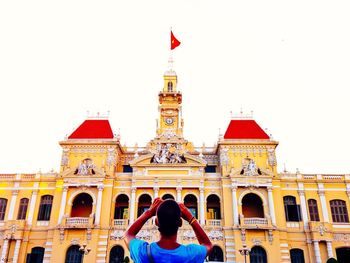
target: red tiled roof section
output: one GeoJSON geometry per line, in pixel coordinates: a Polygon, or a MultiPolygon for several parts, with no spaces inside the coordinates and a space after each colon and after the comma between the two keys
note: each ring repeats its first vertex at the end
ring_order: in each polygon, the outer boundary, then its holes
{"type": "Polygon", "coordinates": [[[67,138],[70,139],[113,139],[114,137],[110,124],[108,120],[86,120],[67,138]]]}
{"type": "Polygon", "coordinates": [[[253,120],[231,120],[231,121],[225,133],[224,138],[225,139],[270,139],[270,138],[260,126],[253,120]]]}

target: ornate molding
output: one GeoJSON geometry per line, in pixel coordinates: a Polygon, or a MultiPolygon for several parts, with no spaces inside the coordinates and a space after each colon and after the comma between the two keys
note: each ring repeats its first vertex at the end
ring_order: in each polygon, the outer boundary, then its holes
{"type": "Polygon", "coordinates": [[[124,231],[120,230],[117,230],[113,231],[110,235],[110,239],[113,240],[120,240],[124,238],[124,231]]]}

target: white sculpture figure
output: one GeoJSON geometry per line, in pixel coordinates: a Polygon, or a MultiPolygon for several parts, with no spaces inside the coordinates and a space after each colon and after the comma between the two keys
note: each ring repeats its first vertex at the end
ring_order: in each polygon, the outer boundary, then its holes
{"type": "Polygon", "coordinates": [[[246,169],[245,172],[246,175],[255,175],[257,172],[257,167],[254,161],[255,160],[250,159],[246,169]]]}
{"type": "Polygon", "coordinates": [[[180,149],[179,145],[175,144],[168,143],[166,144],[162,144],[157,147],[158,151],[159,152],[156,152],[151,160],[151,163],[167,164],[170,163],[172,164],[177,163],[185,163],[186,161],[184,157],[180,153],[179,149],[180,149]]]}
{"type": "Polygon", "coordinates": [[[274,153],[274,150],[272,149],[268,149],[268,164],[272,166],[276,165],[276,161],[274,153]]]}

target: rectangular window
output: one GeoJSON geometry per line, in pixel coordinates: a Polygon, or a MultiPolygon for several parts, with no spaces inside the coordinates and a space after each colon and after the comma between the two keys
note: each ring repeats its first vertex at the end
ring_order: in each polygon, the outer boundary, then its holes
{"type": "Polygon", "coordinates": [[[216,166],[214,165],[207,165],[205,168],[205,173],[216,173],[216,166]]]}
{"type": "Polygon", "coordinates": [[[285,205],[285,207],[286,221],[291,222],[297,222],[302,221],[300,209],[300,205],[285,205]]]}
{"type": "Polygon", "coordinates": [[[123,165],[123,173],[132,173],[133,172],[133,168],[129,165],[123,165]]]}

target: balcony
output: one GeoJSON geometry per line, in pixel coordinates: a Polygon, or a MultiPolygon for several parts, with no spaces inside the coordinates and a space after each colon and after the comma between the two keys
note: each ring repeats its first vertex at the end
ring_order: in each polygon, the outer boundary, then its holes
{"type": "Polygon", "coordinates": [[[242,215],[240,215],[240,227],[250,229],[268,229],[272,228],[272,226],[271,219],[267,218],[253,217],[247,218],[249,217],[245,217],[242,215]]]}
{"type": "Polygon", "coordinates": [[[93,217],[67,217],[65,220],[65,225],[64,223],[65,228],[92,228],[93,224],[93,217]]]}
{"type": "Polygon", "coordinates": [[[209,227],[220,227],[222,226],[221,219],[207,219],[206,222],[206,226],[209,227]]]}
{"type": "Polygon", "coordinates": [[[129,221],[128,219],[113,219],[112,222],[112,228],[115,229],[126,229],[128,227],[129,221]]]}

